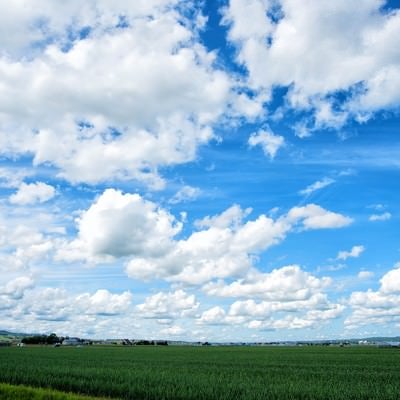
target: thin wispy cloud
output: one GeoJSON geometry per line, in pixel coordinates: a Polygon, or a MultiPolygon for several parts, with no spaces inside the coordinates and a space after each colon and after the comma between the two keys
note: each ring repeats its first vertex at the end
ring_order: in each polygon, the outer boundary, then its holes
{"type": "Polygon", "coordinates": [[[315,192],[324,188],[331,185],[336,182],[336,180],[328,177],[324,177],[323,179],[315,182],[299,192],[299,194],[304,196],[308,196],[315,192]]]}
{"type": "Polygon", "coordinates": [[[373,214],[369,216],[369,221],[375,222],[378,221],[387,221],[391,219],[392,217],[391,213],[387,212],[385,212],[381,214],[373,214]]]}
{"type": "Polygon", "coordinates": [[[184,202],[193,201],[201,195],[201,191],[199,188],[190,186],[185,184],[169,201],[170,204],[176,204],[184,202]]]}

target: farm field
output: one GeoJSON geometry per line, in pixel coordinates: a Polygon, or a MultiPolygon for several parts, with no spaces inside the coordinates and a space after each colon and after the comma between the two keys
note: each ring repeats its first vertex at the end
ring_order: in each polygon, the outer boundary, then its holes
{"type": "Polygon", "coordinates": [[[400,349],[368,347],[347,347],[343,348],[315,346],[305,347],[187,347],[167,346],[103,347],[60,348],[46,347],[0,348],[0,382],[15,385],[24,385],[93,396],[121,399],[175,399],[313,399],[400,399],[400,349]]]}

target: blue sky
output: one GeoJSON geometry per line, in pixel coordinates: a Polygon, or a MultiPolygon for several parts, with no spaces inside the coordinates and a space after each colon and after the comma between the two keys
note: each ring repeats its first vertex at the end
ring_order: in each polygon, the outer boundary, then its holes
{"type": "Polygon", "coordinates": [[[122,1],[91,0],[84,3],[72,0],[56,5],[51,0],[42,0],[36,4],[0,4],[0,290],[1,328],[15,331],[44,332],[87,337],[123,337],[185,340],[246,341],[341,338],[398,334],[400,325],[399,162],[400,146],[400,53],[397,42],[400,32],[399,3],[370,0],[352,5],[343,0],[298,3],[292,0],[249,0],[205,1],[153,0],[126,4],[122,1]]]}

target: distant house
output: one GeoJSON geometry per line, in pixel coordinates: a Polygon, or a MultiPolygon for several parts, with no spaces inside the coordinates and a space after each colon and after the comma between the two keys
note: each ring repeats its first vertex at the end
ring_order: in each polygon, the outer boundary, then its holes
{"type": "Polygon", "coordinates": [[[77,346],[82,344],[82,340],[78,338],[74,337],[70,337],[72,338],[66,338],[62,343],[63,346],[77,346]]]}
{"type": "Polygon", "coordinates": [[[396,341],[385,341],[380,343],[379,342],[378,347],[400,347],[400,342],[396,341]]]}

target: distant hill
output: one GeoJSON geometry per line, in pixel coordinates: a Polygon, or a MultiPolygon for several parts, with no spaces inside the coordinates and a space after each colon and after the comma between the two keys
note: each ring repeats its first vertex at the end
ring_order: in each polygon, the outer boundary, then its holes
{"type": "Polygon", "coordinates": [[[16,332],[12,332],[4,330],[0,330],[0,337],[4,336],[7,337],[17,338],[22,337],[31,336],[32,334],[16,332]]]}
{"type": "Polygon", "coordinates": [[[397,337],[372,337],[361,339],[362,340],[366,340],[370,342],[400,342],[400,336],[395,336],[397,337]]]}

